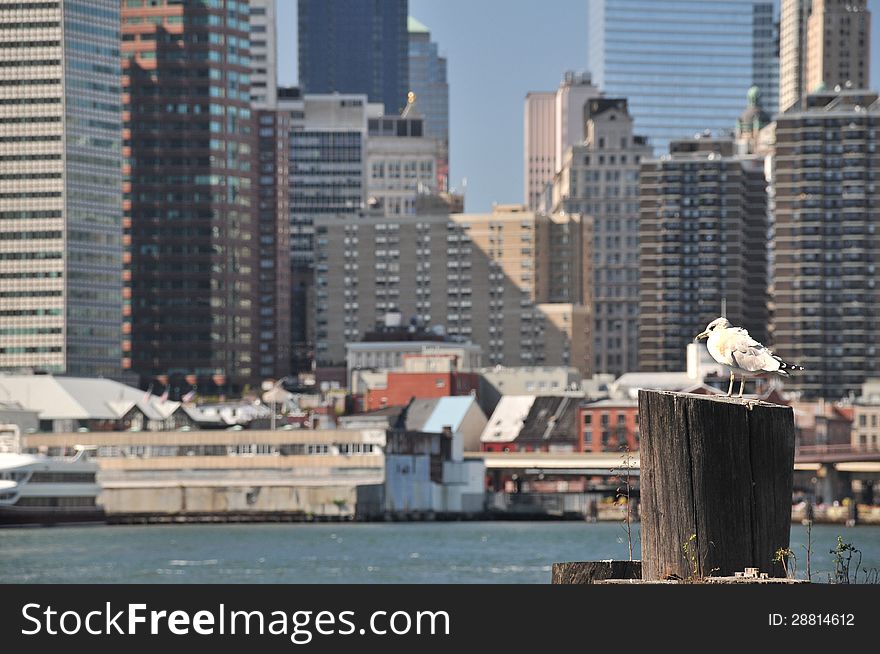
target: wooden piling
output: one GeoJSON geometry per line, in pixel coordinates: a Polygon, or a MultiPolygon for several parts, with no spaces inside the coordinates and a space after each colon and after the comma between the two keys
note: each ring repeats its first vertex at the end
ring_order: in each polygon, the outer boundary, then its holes
{"type": "Polygon", "coordinates": [[[616,579],[625,580],[637,580],[641,578],[641,565],[639,561],[609,560],[605,561],[573,562],[553,563],[551,584],[592,584],[604,580],[616,579]]]}
{"type": "Polygon", "coordinates": [[[672,578],[691,579],[712,576],[730,576],[747,568],[756,568],[775,577],[785,576],[781,565],[773,561],[777,551],[789,547],[795,435],[792,407],[726,397],[639,390],[642,577],[646,582],[672,578]]]}

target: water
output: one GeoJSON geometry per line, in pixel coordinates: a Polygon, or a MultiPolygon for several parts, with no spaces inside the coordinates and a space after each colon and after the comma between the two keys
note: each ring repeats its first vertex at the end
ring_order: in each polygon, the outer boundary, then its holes
{"type": "MultiPolygon", "coordinates": [[[[435,523],[97,526],[0,529],[0,583],[549,583],[552,562],[628,558],[626,535],[619,523],[543,522],[463,522],[435,523]]],[[[838,534],[863,551],[863,567],[880,567],[880,527],[854,527],[818,525],[813,527],[812,571],[832,571],[831,550],[838,534]]],[[[798,570],[805,569],[806,529],[798,524],[792,528],[791,548],[798,558],[798,570]]],[[[636,539],[635,556],[640,552],[636,539]]]]}

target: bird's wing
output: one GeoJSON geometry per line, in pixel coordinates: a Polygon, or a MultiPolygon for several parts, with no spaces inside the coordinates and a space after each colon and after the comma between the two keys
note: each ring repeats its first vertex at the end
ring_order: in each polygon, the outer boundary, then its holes
{"type": "Polygon", "coordinates": [[[718,362],[750,372],[756,372],[763,371],[772,372],[779,369],[779,362],[767,348],[750,336],[746,330],[741,328],[728,328],[719,333],[717,338],[711,343],[710,352],[718,362]]]}

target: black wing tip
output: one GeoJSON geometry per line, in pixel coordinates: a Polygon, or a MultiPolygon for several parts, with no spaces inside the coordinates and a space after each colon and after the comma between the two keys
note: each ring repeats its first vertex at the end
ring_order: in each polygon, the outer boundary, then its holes
{"type": "Polygon", "coordinates": [[[780,363],[780,368],[777,372],[786,376],[790,376],[787,372],[787,370],[800,371],[806,370],[803,366],[786,362],[781,357],[774,355],[774,358],[780,363]]]}

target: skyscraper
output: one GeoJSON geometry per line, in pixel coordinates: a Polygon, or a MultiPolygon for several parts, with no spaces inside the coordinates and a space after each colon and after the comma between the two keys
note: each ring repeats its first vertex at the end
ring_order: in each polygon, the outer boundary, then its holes
{"type": "Polygon", "coordinates": [[[256,110],[258,143],[257,147],[259,172],[256,190],[256,203],[258,231],[258,262],[256,266],[256,311],[253,335],[256,347],[256,368],[261,379],[279,379],[290,373],[291,343],[291,298],[289,183],[289,147],[291,115],[288,111],[266,108],[256,110]]]}
{"type": "Polygon", "coordinates": [[[774,15],[776,3],[758,0],[677,0],[669,3],[638,0],[591,0],[589,5],[588,66],[595,84],[610,96],[627,98],[637,133],[647,135],[657,154],[666,151],[670,140],[690,137],[707,129],[717,134],[729,131],[741,110],[742,97],[751,86],[757,85],[761,90],[765,108],[772,114],[776,113],[778,86],[778,32],[774,15]]]}
{"type": "Polygon", "coordinates": [[[304,94],[323,94],[336,92],[344,94],[365,94],[370,102],[383,103],[387,114],[397,114],[405,107],[409,84],[409,43],[407,27],[408,0],[298,0],[298,52],[299,82],[304,94]]]}
{"type": "Polygon", "coordinates": [[[251,96],[254,103],[260,106],[273,107],[277,100],[277,53],[276,0],[250,0],[250,49],[251,69],[250,82],[251,96]]]}
{"type": "Polygon", "coordinates": [[[807,94],[825,88],[849,85],[857,89],[867,88],[870,78],[870,13],[867,8],[867,0],[783,0],[780,24],[780,111],[785,111],[807,94]]]}
{"type": "Polygon", "coordinates": [[[733,139],[701,138],[671,142],[669,156],[643,162],[640,173],[640,265],[639,362],[643,371],[676,371],[684,369],[686,344],[726,307],[726,317],[736,324],[746,326],[756,339],[764,342],[768,320],[767,294],[768,246],[767,196],[762,157],[735,155],[733,139]]]}
{"type": "Polygon", "coordinates": [[[409,17],[408,22],[409,46],[409,87],[414,94],[419,111],[424,115],[424,133],[426,137],[437,139],[440,143],[437,174],[439,191],[448,191],[449,160],[449,88],[447,78],[447,61],[445,57],[440,56],[437,43],[432,41],[429,29],[414,18],[409,17]]]}
{"type": "Polygon", "coordinates": [[[806,369],[786,382],[786,388],[802,391],[807,396],[837,399],[851,392],[858,394],[864,379],[880,375],[877,343],[873,336],[880,305],[877,293],[876,255],[880,242],[877,225],[880,218],[880,195],[875,182],[880,166],[876,125],[880,114],[880,103],[875,92],[844,90],[840,92],[828,91],[807,96],[801,104],[778,117],[776,126],[775,183],[776,204],[774,345],[789,359],[803,365],[806,369]]]}
{"type": "Polygon", "coordinates": [[[300,371],[308,368],[314,356],[313,346],[314,280],[315,220],[322,215],[353,215],[364,210],[366,203],[366,146],[369,118],[382,115],[381,105],[368,102],[365,95],[326,94],[303,95],[296,88],[281,88],[279,92],[279,110],[289,112],[291,131],[289,142],[289,185],[291,292],[291,330],[292,334],[291,371],[300,371]]]}
{"type": "Polygon", "coordinates": [[[257,250],[252,182],[256,145],[250,106],[249,15],[247,2],[178,3],[125,3],[122,8],[123,84],[124,225],[127,242],[126,276],[131,298],[126,314],[127,352],[130,367],[147,383],[153,380],[176,388],[195,383],[205,392],[220,393],[259,381],[254,365],[254,272],[257,250]]]}
{"type": "Polygon", "coordinates": [[[0,2],[0,370],[33,369],[87,376],[119,376],[121,368],[122,246],[121,110],[118,0],[63,0],[56,2],[0,2]]]}
{"type": "Polygon", "coordinates": [[[552,181],[555,169],[555,92],[529,92],[526,97],[524,107],[524,202],[529,209],[537,209],[540,205],[547,186],[552,181]]]}
{"type": "Polygon", "coordinates": [[[569,147],[584,142],[584,107],[587,101],[600,95],[599,89],[593,85],[589,74],[566,71],[556,92],[531,92],[526,95],[524,114],[524,178],[525,202],[530,209],[551,208],[548,192],[555,173],[561,168],[565,154],[569,147]]]}
{"type": "Polygon", "coordinates": [[[591,334],[593,341],[593,372],[620,374],[638,370],[639,248],[639,171],[642,160],[651,158],[652,151],[645,138],[633,134],[633,121],[627,110],[627,100],[602,97],[588,100],[584,108],[585,140],[568,148],[561,167],[554,178],[553,195],[553,212],[581,213],[593,219],[592,257],[593,319],[591,334]]]}

